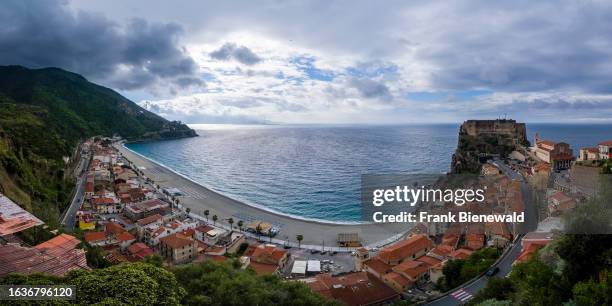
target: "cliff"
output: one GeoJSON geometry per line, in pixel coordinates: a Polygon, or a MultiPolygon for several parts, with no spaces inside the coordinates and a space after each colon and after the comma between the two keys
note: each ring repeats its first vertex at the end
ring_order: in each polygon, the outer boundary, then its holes
{"type": "Polygon", "coordinates": [[[0,66],[0,191],[45,221],[53,224],[66,205],[73,187],[72,179],[65,175],[66,165],[63,158],[72,156],[79,142],[84,139],[96,135],[110,136],[117,134],[129,140],[174,138],[196,136],[196,132],[180,122],[172,122],[146,110],[114,91],[90,82],[80,75],[56,68],[30,69],[19,66],[0,66]]]}
{"type": "Polygon", "coordinates": [[[459,135],[457,148],[452,157],[451,168],[451,173],[476,173],[480,170],[480,165],[488,159],[494,157],[505,158],[514,150],[521,146],[529,146],[526,134],[526,127],[524,123],[518,123],[514,120],[504,119],[497,120],[469,120],[464,122],[459,129],[459,135]]]}

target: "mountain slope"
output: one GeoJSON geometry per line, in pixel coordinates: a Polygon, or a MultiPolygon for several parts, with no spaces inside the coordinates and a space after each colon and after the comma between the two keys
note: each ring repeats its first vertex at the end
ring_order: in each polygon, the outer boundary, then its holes
{"type": "Polygon", "coordinates": [[[53,223],[65,206],[68,197],[72,189],[72,180],[64,174],[66,166],[63,158],[73,156],[78,143],[85,138],[97,135],[111,136],[117,134],[131,140],[172,138],[196,136],[195,132],[182,123],[169,121],[144,109],[110,89],[89,82],[82,76],[56,68],[30,69],[18,66],[0,66],[0,191],[48,222],[53,223]]]}

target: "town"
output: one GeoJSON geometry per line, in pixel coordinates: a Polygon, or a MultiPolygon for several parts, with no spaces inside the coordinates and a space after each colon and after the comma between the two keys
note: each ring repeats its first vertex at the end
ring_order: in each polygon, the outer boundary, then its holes
{"type": "MultiPolygon", "coordinates": [[[[480,173],[469,185],[486,187],[486,201],[457,206],[450,202],[436,202],[426,209],[429,213],[498,214],[527,214],[525,222],[515,219],[505,222],[418,222],[407,232],[385,245],[361,245],[358,237],[338,238],[338,245],[318,248],[293,244],[273,238],[280,230],[265,220],[224,219],[208,210],[196,213],[181,205],[186,194],[176,187],[161,186],[146,174],[146,169],[133,163],[114,147],[121,142],[121,138],[93,137],[80,146],[80,164],[74,172],[82,179],[77,187],[71,207],[62,218],[72,233],[62,233],[42,243],[32,246],[19,239],[16,233],[34,227],[45,226],[43,222],[4,196],[0,196],[0,263],[0,277],[12,272],[29,274],[38,272],[61,276],[75,269],[92,269],[87,264],[86,251],[94,250],[112,264],[157,260],[168,266],[207,261],[237,260],[243,269],[253,269],[257,275],[277,275],[287,281],[304,281],[314,292],[350,305],[377,305],[401,299],[421,301],[449,298],[461,303],[468,301],[474,294],[462,288],[457,291],[443,271],[448,262],[478,256],[487,260],[487,269],[476,270],[469,278],[477,279],[501,272],[509,274],[513,264],[524,261],[563,231],[561,216],[597,194],[597,178],[603,164],[612,158],[612,141],[603,141],[594,147],[580,148],[577,158],[567,143],[544,140],[537,134],[531,146],[520,146],[506,158],[491,156],[481,166],[480,173]]],[[[505,133],[481,128],[471,133],[505,133]]]]}

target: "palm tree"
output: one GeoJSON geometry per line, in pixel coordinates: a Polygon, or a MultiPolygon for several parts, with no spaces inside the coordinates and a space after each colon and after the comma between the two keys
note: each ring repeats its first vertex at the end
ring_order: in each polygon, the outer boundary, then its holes
{"type": "Polygon", "coordinates": [[[260,224],[259,223],[256,227],[256,230],[255,228],[257,235],[258,233],[258,240],[262,239],[260,238],[262,233],[262,231],[261,233],[262,229],[262,228],[260,224]]]}
{"type": "Polygon", "coordinates": [[[242,227],[244,223],[242,220],[240,220],[237,222],[237,226],[238,226],[240,231],[242,231],[242,227]]]}
{"type": "Polygon", "coordinates": [[[228,222],[230,225],[230,229],[233,230],[233,225],[234,221],[233,218],[230,217],[228,220],[228,222]]]}
{"type": "Polygon", "coordinates": [[[210,213],[211,212],[207,209],[208,210],[204,210],[204,214],[207,220],[208,223],[208,217],[210,213]]]}
{"type": "Polygon", "coordinates": [[[303,239],[304,238],[302,234],[298,234],[297,236],[296,234],[296,239],[298,242],[298,248],[301,248],[301,242],[303,239]]]}
{"type": "Polygon", "coordinates": [[[191,211],[191,209],[190,208],[186,208],[186,212],[188,216],[189,215],[191,211]]]}
{"type": "Polygon", "coordinates": [[[216,215],[214,215],[212,216],[213,224],[216,225],[216,221],[218,220],[218,216],[216,215]]]}
{"type": "Polygon", "coordinates": [[[269,238],[269,242],[272,243],[272,239],[274,235],[272,231],[269,231],[267,234],[269,238]]]}

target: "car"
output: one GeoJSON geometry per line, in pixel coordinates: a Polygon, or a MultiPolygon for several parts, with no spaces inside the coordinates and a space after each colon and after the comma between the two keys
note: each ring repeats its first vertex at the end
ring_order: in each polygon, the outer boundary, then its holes
{"type": "Polygon", "coordinates": [[[286,249],[291,249],[291,246],[289,245],[284,245],[283,248],[286,249]]]}
{"type": "Polygon", "coordinates": [[[310,250],[311,255],[312,254],[316,254],[320,252],[319,251],[315,249],[314,249],[310,250]]]}
{"type": "Polygon", "coordinates": [[[332,256],[337,254],[339,252],[335,251],[333,251],[329,254],[331,255],[332,255],[332,256]]]}
{"type": "Polygon", "coordinates": [[[497,273],[498,273],[500,269],[498,268],[500,267],[494,267],[490,268],[486,273],[486,276],[491,277],[497,273]]]}

